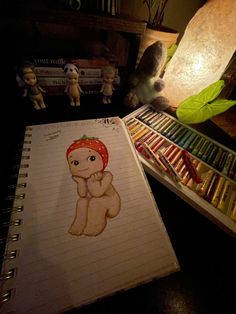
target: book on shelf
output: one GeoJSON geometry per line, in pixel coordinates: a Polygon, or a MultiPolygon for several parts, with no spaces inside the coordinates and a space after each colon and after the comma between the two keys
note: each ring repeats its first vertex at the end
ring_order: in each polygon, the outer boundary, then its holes
{"type": "MultiPolygon", "coordinates": [[[[35,67],[36,75],[39,77],[65,77],[65,74],[62,67],[51,67],[37,66],[35,67]]],[[[102,77],[102,67],[81,67],[77,70],[79,71],[79,75],[82,79],[82,77],[90,78],[98,78],[102,77]]],[[[118,76],[118,70],[116,67],[116,76],[118,76]]]]}
{"type": "MultiPolygon", "coordinates": [[[[79,83],[84,91],[85,94],[95,94],[99,93],[102,85],[102,68],[110,64],[109,60],[102,58],[80,59],[71,59],[59,58],[55,59],[51,58],[33,58],[32,60],[35,65],[35,72],[40,86],[45,90],[48,95],[63,95],[65,90],[66,82],[65,74],[63,69],[63,65],[67,63],[71,63],[75,64],[78,68],[79,74],[79,83]]],[[[120,77],[118,73],[118,68],[115,68],[116,74],[114,81],[115,86],[120,86],[120,77]]],[[[21,79],[17,73],[16,78],[17,84],[20,89],[24,87],[24,83],[21,79]]]]}
{"type": "MultiPolygon", "coordinates": [[[[43,86],[44,91],[45,89],[46,95],[53,96],[59,96],[66,95],[65,90],[65,86],[63,85],[53,85],[49,86],[43,86]]],[[[101,93],[101,85],[83,85],[85,86],[81,86],[81,87],[83,91],[83,95],[97,95],[101,93]]]]}
{"type": "MultiPolygon", "coordinates": [[[[38,76],[38,81],[41,87],[45,90],[48,95],[61,95],[65,93],[66,79],[65,77],[42,77],[38,76]]],[[[101,88],[103,80],[101,77],[79,77],[79,83],[82,90],[83,90],[84,94],[96,94],[100,93],[101,88]]],[[[120,77],[116,76],[114,80],[114,87],[116,87],[120,85],[120,77]]]]}
{"type": "MultiPolygon", "coordinates": [[[[120,14],[120,0],[98,0],[97,3],[97,9],[99,13],[110,15],[115,15],[120,14]]],[[[94,3],[93,6],[94,8],[94,3]]]]}
{"type": "MultiPolygon", "coordinates": [[[[42,76],[38,77],[38,81],[41,86],[58,86],[63,85],[61,86],[66,86],[66,78],[64,77],[40,77],[42,76]]],[[[103,79],[100,77],[79,77],[79,83],[81,86],[86,85],[99,85],[101,86],[103,82],[103,79]]],[[[116,76],[114,80],[114,84],[117,85],[121,84],[120,83],[120,77],[118,76],[116,76]]]]}
{"type": "Polygon", "coordinates": [[[109,60],[105,58],[101,57],[87,58],[45,58],[41,57],[43,58],[32,58],[32,62],[37,66],[58,67],[62,67],[67,63],[72,63],[79,67],[86,68],[96,68],[106,66],[111,64],[109,60]]]}
{"type": "Polygon", "coordinates": [[[28,126],[26,129],[21,161],[9,226],[1,275],[2,282],[0,288],[2,304],[1,313],[15,312],[22,313],[57,313],[84,305],[123,290],[129,289],[179,270],[179,264],[144,172],[122,119],[115,117],[98,119],[63,122],[28,126]]]}
{"type": "MultiPolygon", "coordinates": [[[[66,95],[65,90],[65,86],[63,85],[51,85],[49,86],[43,86],[44,89],[46,93],[46,95],[55,96],[59,96],[66,95]]],[[[83,95],[97,95],[101,93],[101,85],[95,84],[97,85],[93,85],[91,84],[89,85],[81,85],[81,87],[83,91],[83,95]]]]}

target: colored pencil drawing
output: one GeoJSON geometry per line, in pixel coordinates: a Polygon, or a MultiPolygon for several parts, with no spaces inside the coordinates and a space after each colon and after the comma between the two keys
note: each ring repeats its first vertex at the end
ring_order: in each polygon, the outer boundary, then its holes
{"type": "Polygon", "coordinates": [[[108,163],[109,155],[106,146],[97,138],[90,138],[84,135],[84,136],[70,145],[66,153],[69,169],[72,175],[72,179],[77,183],[77,192],[79,197],[77,201],[75,218],[74,219],[69,230],[72,235],[80,235],[95,236],[101,233],[107,225],[107,218],[112,218],[118,215],[121,205],[120,196],[112,184],[113,176],[111,172],[105,170],[108,163]]]}

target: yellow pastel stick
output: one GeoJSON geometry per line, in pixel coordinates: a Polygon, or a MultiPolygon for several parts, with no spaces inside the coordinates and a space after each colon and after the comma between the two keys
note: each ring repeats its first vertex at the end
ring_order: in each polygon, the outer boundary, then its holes
{"type": "Polygon", "coordinates": [[[138,123],[138,124],[128,130],[130,131],[131,135],[135,134],[138,129],[139,131],[139,129],[144,127],[142,124],[138,123]]]}
{"type": "Polygon", "coordinates": [[[230,202],[231,206],[230,207],[230,218],[236,222],[236,190],[232,192],[230,202]]]}
{"type": "Polygon", "coordinates": [[[144,127],[145,128],[141,130],[133,136],[132,137],[133,142],[135,142],[145,134],[149,131],[149,129],[144,127]]]}
{"type": "Polygon", "coordinates": [[[225,182],[225,178],[221,176],[218,182],[214,193],[211,201],[211,204],[216,207],[219,201],[223,187],[225,182]]]}
{"type": "Polygon", "coordinates": [[[206,175],[202,183],[200,184],[199,185],[196,190],[198,195],[202,196],[203,198],[204,196],[205,195],[211,181],[214,173],[213,170],[209,170],[206,175]]]}
{"type": "Polygon", "coordinates": [[[217,207],[220,211],[225,212],[225,205],[226,201],[229,191],[230,184],[228,180],[226,180],[224,184],[222,192],[217,207]]]}

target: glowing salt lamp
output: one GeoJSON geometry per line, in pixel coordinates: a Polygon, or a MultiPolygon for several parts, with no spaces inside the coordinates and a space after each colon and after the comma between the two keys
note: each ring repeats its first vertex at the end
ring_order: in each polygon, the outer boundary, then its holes
{"type": "Polygon", "coordinates": [[[220,79],[236,48],[236,0],[208,0],[206,4],[201,8],[197,12],[188,25],[176,51],[167,68],[163,77],[166,85],[164,92],[165,96],[170,100],[172,106],[177,107],[181,101],[192,95],[198,93],[203,89],[220,79]]]}

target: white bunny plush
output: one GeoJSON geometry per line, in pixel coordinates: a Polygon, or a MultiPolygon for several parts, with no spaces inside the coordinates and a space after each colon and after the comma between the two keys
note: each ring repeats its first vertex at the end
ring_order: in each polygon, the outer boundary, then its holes
{"type": "Polygon", "coordinates": [[[125,104],[129,107],[133,109],[144,104],[151,104],[159,110],[164,110],[170,107],[169,102],[167,98],[162,95],[162,91],[165,86],[164,82],[159,76],[162,70],[166,60],[167,51],[164,45],[161,41],[156,41],[145,50],[135,71],[131,76],[130,83],[130,89],[129,93],[125,97],[125,104]]]}

